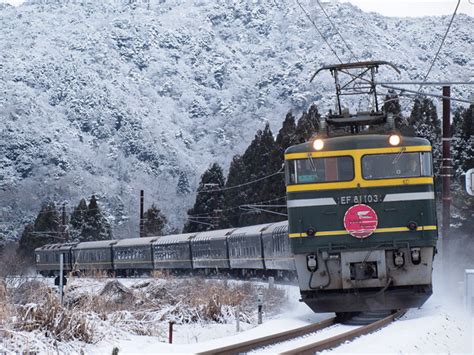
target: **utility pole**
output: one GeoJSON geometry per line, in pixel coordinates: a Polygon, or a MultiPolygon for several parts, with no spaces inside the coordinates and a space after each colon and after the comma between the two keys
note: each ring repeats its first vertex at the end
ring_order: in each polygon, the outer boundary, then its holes
{"type": "Polygon", "coordinates": [[[443,86],[442,90],[443,116],[443,136],[442,141],[443,145],[442,174],[442,207],[443,212],[442,231],[442,240],[443,256],[445,267],[449,267],[449,256],[448,249],[450,225],[450,207],[451,203],[450,186],[450,179],[452,175],[452,166],[450,149],[451,135],[450,108],[450,86],[443,86]]]}
{"type": "Polygon", "coordinates": [[[65,203],[63,203],[62,210],[62,228],[61,226],[62,237],[64,242],[68,242],[69,241],[69,237],[67,229],[67,223],[66,210],[65,203]]]}
{"type": "Polygon", "coordinates": [[[59,283],[59,287],[60,297],[61,307],[63,304],[63,296],[64,278],[63,280],[64,274],[64,253],[61,252],[60,255],[60,266],[59,283]]]}
{"type": "Polygon", "coordinates": [[[144,190],[141,190],[140,193],[140,212],[139,231],[139,237],[141,238],[145,236],[144,223],[144,190]]]}

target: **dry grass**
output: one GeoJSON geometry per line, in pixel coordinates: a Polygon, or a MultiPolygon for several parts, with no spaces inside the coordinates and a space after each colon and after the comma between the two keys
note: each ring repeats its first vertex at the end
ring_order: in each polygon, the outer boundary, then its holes
{"type": "MultiPolygon", "coordinates": [[[[233,316],[233,311],[236,306],[240,307],[242,321],[250,322],[255,315],[257,295],[260,289],[251,283],[231,283],[214,280],[209,280],[198,278],[183,280],[168,280],[164,283],[152,283],[145,289],[141,289],[141,301],[140,306],[159,309],[166,305],[172,306],[162,313],[160,320],[172,320],[178,323],[190,323],[200,321],[207,321],[225,323],[233,316]]],[[[275,305],[279,305],[286,299],[284,291],[277,288],[269,289],[262,289],[266,302],[267,312],[271,313],[276,309],[275,305]]]]}
{"type": "Polygon", "coordinates": [[[286,299],[285,291],[278,288],[260,287],[248,282],[229,282],[196,278],[180,279],[167,276],[163,279],[151,279],[134,283],[131,287],[126,287],[117,280],[108,281],[99,289],[100,281],[87,281],[70,278],[65,294],[65,307],[60,306],[55,287],[32,281],[18,285],[10,291],[0,283],[0,295],[10,293],[10,305],[15,304],[13,312],[0,302],[0,324],[10,321],[13,325],[13,329],[25,331],[38,331],[58,341],[80,340],[89,343],[103,336],[104,331],[110,332],[123,331],[138,335],[163,336],[167,330],[168,321],[173,321],[179,324],[199,322],[227,323],[235,321],[234,311],[239,305],[241,322],[256,323],[257,313],[256,298],[260,290],[264,292],[265,304],[264,311],[268,314],[277,312],[286,299]]]}
{"type": "Polygon", "coordinates": [[[7,291],[7,287],[5,281],[1,280],[0,281],[0,328],[3,328],[7,322],[10,318],[11,314],[9,304],[9,297],[7,291]]]}
{"type": "Polygon", "coordinates": [[[16,329],[29,331],[38,330],[51,334],[55,339],[60,341],[79,340],[88,343],[92,343],[94,339],[94,330],[85,313],[75,310],[69,310],[62,307],[57,299],[51,299],[42,305],[32,304],[22,306],[18,308],[18,318],[16,324],[16,329]]]}
{"type": "MultiPolygon", "coordinates": [[[[123,321],[127,317],[127,322],[131,323],[130,315],[141,322],[162,322],[171,320],[179,324],[204,321],[222,323],[228,322],[233,316],[234,309],[239,305],[241,314],[241,320],[250,323],[256,316],[256,298],[260,289],[251,283],[231,283],[214,280],[208,280],[200,278],[182,279],[168,277],[164,279],[140,281],[129,288],[124,286],[117,280],[107,282],[101,290],[97,292],[73,293],[66,298],[66,303],[69,308],[73,307],[84,312],[92,312],[98,315],[103,320],[123,321]],[[126,317],[121,313],[128,312],[126,317]]],[[[286,299],[285,292],[278,288],[262,288],[265,300],[265,312],[270,313],[275,312],[286,299]]],[[[142,330],[137,331],[141,334],[148,331],[142,330]]]]}
{"type": "Polygon", "coordinates": [[[75,274],[80,277],[84,277],[88,278],[88,277],[96,279],[105,279],[111,277],[111,275],[108,271],[104,270],[95,269],[91,269],[91,270],[78,271],[74,271],[74,273],[69,273],[69,277],[74,276],[71,274],[75,274]]]}
{"type": "Polygon", "coordinates": [[[80,340],[88,343],[92,342],[95,332],[84,313],[73,309],[69,310],[62,307],[54,291],[49,287],[43,283],[38,281],[26,281],[11,287],[5,281],[0,281],[0,331],[4,331],[7,333],[14,331],[31,331],[38,330],[46,334],[59,341],[80,340]]]}
{"type": "Polygon", "coordinates": [[[151,274],[152,277],[156,279],[170,279],[171,277],[170,271],[166,269],[161,269],[163,270],[153,270],[151,274]]]}
{"type": "Polygon", "coordinates": [[[11,299],[13,303],[19,305],[23,305],[29,303],[38,303],[40,304],[46,302],[51,296],[54,291],[46,284],[44,282],[36,280],[31,280],[27,281],[22,281],[10,288],[11,299]]]}

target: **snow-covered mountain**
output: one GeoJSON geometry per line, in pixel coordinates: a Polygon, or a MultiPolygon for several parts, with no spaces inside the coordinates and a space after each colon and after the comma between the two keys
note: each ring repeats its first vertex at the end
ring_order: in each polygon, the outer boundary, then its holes
{"type": "MultiPolygon", "coordinates": [[[[115,218],[116,237],[137,236],[139,191],[144,188],[148,207],[154,201],[163,211],[174,227],[180,228],[194,199],[194,191],[204,170],[215,160],[227,169],[233,154],[242,153],[257,131],[269,120],[273,133],[277,132],[286,113],[291,109],[297,116],[313,102],[317,102],[320,112],[326,112],[333,104],[333,83],[329,74],[323,74],[310,84],[309,79],[316,68],[338,62],[297,3],[293,0],[267,1],[206,1],[202,0],[152,1],[29,1],[18,7],[0,5],[0,219],[4,235],[15,235],[24,222],[35,216],[46,197],[65,202],[70,210],[80,199],[95,193],[115,218]]],[[[400,78],[388,70],[380,72],[380,80],[422,80],[447,28],[449,17],[403,18],[386,18],[374,13],[365,13],[350,4],[326,3],[326,10],[357,57],[351,60],[389,60],[403,70],[400,78]]],[[[458,14],[429,80],[469,80],[473,73],[474,18],[458,14]]],[[[322,12],[311,0],[301,2],[318,27],[344,61],[349,61],[350,53],[322,12]]],[[[454,88],[453,95],[468,98],[467,90],[454,88]]]]}

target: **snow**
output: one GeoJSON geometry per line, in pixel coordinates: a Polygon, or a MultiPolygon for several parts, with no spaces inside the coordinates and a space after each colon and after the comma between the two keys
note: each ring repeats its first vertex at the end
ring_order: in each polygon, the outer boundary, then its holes
{"type": "MultiPolygon", "coordinates": [[[[67,202],[70,208],[95,191],[114,216],[116,237],[138,236],[138,191],[145,186],[147,205],[156,200],[175,228],[181,226],[202,172],[215,160],[227,168],[233,154],[242,153],[258,129],[268,120],[275,134],[289,109],[297,115],[315,101],[323,114],[333,105],[332,80],[329,75],[320,77],[317,83],[309,84],[308,79],[317,67],[334,62],[329,50],[294,1],[220,3],[199,1],[151,2],[151,8],[122,6],[119,1],[107,2],[41,1],[37,0],[15,7],[0,5],[0,86],[2,93],[0,100],[0,238],[17,236],[26,222],[35,216],[45,197],[67,202]]],[[[120,354],[151,353],[192,353],[317,322],[333,315],[315,314],[305,305],[298,302],[299,292],[296,286],[277,286],[286,289],[287,297],[279,314],[265,315],[263,325],[241,322],[242,331],[237,333],[231,319],[226,323],[175,324],[174,344],[167,344],[167,328],[161,324],[149,324],[156,336],[135,335],[118,329],[100,319],[90,319],[100,337],[93,345],[77,341],[59,342],[39,331],[0,331],[0,353],[12,354],[26,351],[98,354],[110,353],[117,346],[120,354]]],[[[395,324],[324,353],[473,353],[473,318],[466,315],[462,305],[462,285],[450,286],[441,275],[435,271],[434,294],[422,308],[411,310],[395,324]]],[[[380,80],[421,80],[443,35],[449,18],[399,19],[364,13],[348,4],[327,4],[327,10],[360,60],[382,59],[394,62],[402,71],[401,78],[382,71],[380,80]]],[[[472,16],[458,15],[429,79],[464,81],[472,76],[473,61],[472,16]]],[[[310,1],[303,1],[311,16],[346,60],[349,55],[325,18],[310,1]]],[[[84,281],[80,289],[100,291],[106,280],[98,283],[84,281]]],[[[452,95],[467,99],[471,89],[454,86],[452,95]]],[[[256,353],[281,351],[289,344],[261,350],[256,353]]],[[[137,280],[119,280],[130,288],[137,280]]],[[[406,112],[412,101],[402,101],[406,112]]],[[[337,332],[345,327],[335,326],[329,332],[337,332]]],[[[129,321],[127,312],[122,312],[123,321],[129,321]]],[[[313,336],[305,336],[301,341],[309,341],[313,336]]],[[[315,336],[327,336],[327,330],[315,336]]],[[[361,102],[350,102],[356,108],[361,102]]]]}
{"type": "MultiPolygon", "coordinates": [[[[470,322],[454,302],[446,300],[441,294],[435,293],[420,310],[410,310],[406,315],[396,322],[374,333],[367,335],[323,353],[362,354],[372,353],[377,354],[417,354],[421,353],[440,354],[472,354],[474,334],[473,330],[474,318],[470,322]]],[[[330,314],[313,314],[305,305],[296,303],[294,298],[290,303],[288,311],[273,319],[265,320],[264,324],[235,335],[235,325],[226,325],[217,329],[185,326],[178,328],[174,336],[175,341],[173,345],[158,343],[148,338],[132,337],[117,344],[121,354],[152,353],[195,353],[275,333],[302,326],[334,316],[330,314]],[[207,336],[222,337],[218,339],[203,341],[207,336]]],[[[287,350],[294,345],[302,345],[337,334],[355,327],[335,325],[328,330],[321,331],[313,335],[304,337],[300,341],[288,343],[252,352],[256,354],[261,353],[276,353],[287,350]]],[[[112,351],[112,345],[105,344],[96,348],[87,350],[98,354],[112,351]]],[[[296,296],[296,287],[289,287],[294,291],[296,296]]]]}
{"type": "MultiPolygon", "coordinates": [[[[335,315],[331,313],[323,314],[315,314],[305,305],[299,302],[299,291],[296,285],[275,285],[286,290],[286,297],[279,313],[270,316],[264,313],[263,324],[257,326],[255,317],[250,323],[240,322],[241,331],[237,333],[235,323],[232,318],[223,324],[204,322],[174,325],[173,344],[168,344],[168,325],[149,324],[157,327],[158,336],[135,335],[109,326],[96,320],[94,324],[101,324],[96,330],[101,334],[101,338],[93,344],[86,344],[78,341],[66,342],[56,342],[37,331],[29,333],[24,331],[15,333],[17,351],[35,350],[41,353],[48,353],[54,348],[58,348],[60,352],[77,353],[82,349],[86,354],[98,354],[111,353],[115,346],[123,354],[175,353],[190,354],[269,335],[321,321],[335,315]]],[[[449,279],[445,279],[435,269],[434,294],[420,309],[411,309],[400,319],[379,331],[359,338],[322,353],[361,354],[373,353],[378,354],[472,354],[474,347],[474,315],[470,319],[463,308],[463,294],[464,290],[462,282],[454,286],[445,287],[449,279]]],[[[353,326],[335,325],[331,327],[295,340],[252,351],[256,354],[275,353],[287,350],[296,345],[302,345],[335,335],[349,329],[354,329],[353,326]]],[[[99,291],[107,280],[89,280],[83,279],[80,288],[75,288],[74,292],[99,291]]],[[[147,280],[119,279],[124,286],[131,288],[139,282],[147,280]]],[[[0,342],[0,350],[10,354],[11,344],[3,349],[0,342]]],[[[265,282],[259,282],[260,287],[269,287],[265,282]]],[[[439,271],[441,267],[438,261],[435,266],[439,271]]],[[[228,281],[235,284],[243,281],[228,281]]],[[[127,318],[126,311],[122,317],[127,318]]]]}
{"type": "MultiPolygon", "coordinates": [[[[193,202],[200,175],[215,161],[228,168],[233,155],[242,153],[259,129],[268,121],[274,134],[278,131],[287,112],[291,109],[297,117],[315,101],[323,114],[333,107],[333,81],[328,73],[319,75],[311,84],[308,80],[317,68],[337,61],[296,3],[292,0],[261,2],[139,1],[132,5],[127,1],[59,1],[29,1],[17,7],[0,4],[0,87],[2,91],[0,98],[0,211],[3,222],[0,236],[18,237],[26,221],[35,217],[43,200],[48,197],[72,209],[81,199],[95,193],[100,199],[100,204],[114,216],[114,236],[120,238],[138,235],[139,189],[145,189],[147,206],[154,202],[168,218],[172,229],[181,227],[193,202]]],[[[393,61],[403,73],[398,79],[391,70],[380,70],[379,81],[420,80],[426,72],[444,33],[449,16],[441,18],[400,19],[365,13],[350,4],[327,3],[326,10],[359,60],[379,59],[393,61]]],[[[461,14],[456,17],[440,56],[428,79],[466,81],[472,74],[473,60],[472,17],[461,14]]],[[[343,60],[349,60],[349,53],[324,15],[313,2],[307,0],[302,3],[325,37],[331,41],[343,60]]],[[[453,96],[467,98],[471,88],[454,85],[453,96]]],[[[402,101],[405,112],[410,111],[412,99],[402,101]]],[[[356,101],[348,103],[355,109],[366,102],[356,101]]]]}

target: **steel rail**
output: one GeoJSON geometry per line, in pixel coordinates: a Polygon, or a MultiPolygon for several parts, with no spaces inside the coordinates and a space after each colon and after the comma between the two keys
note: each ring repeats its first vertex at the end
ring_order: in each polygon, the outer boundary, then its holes
{"type": "Polygon", "coordinates": [[[234,344],[197,353],[199,355],[222,354],[237,354],[246,352],[252,349],[270,345],[314,332],[328,327],[336,323],[336,318],[331,318],[324,321],[279,333],[234,344]]]}
{"type": "Polygon", "coordinates": [[[377,321],[350,331],[338,335],[306,345],[294,348],[288,351],[279,352],[279,354],[291,355],[290,354],[307,355],[311,354],[312,355],[316,352],[336,347],[345,342],[350,341],[360,336],[365,335],[380,329],[402,316],[407,310],[400,310],[395,313],[377,321]]]}

